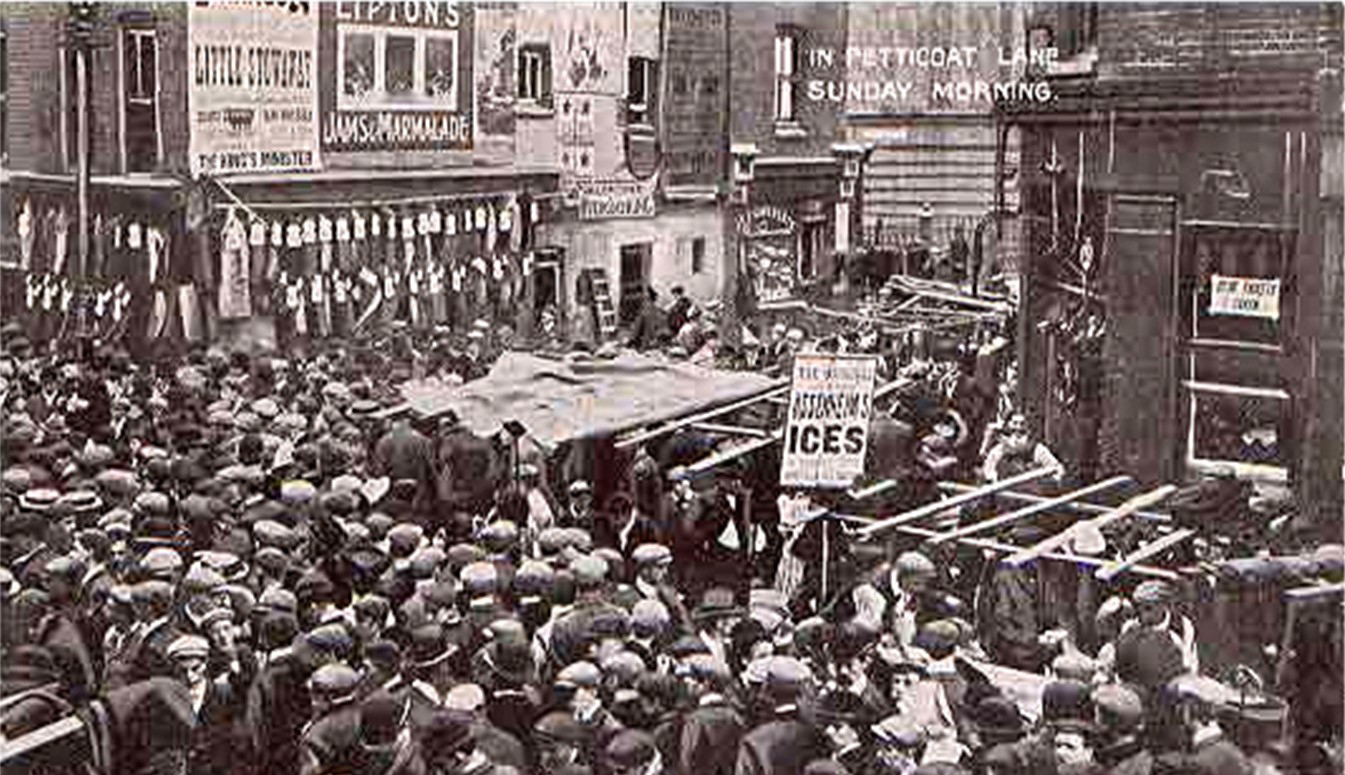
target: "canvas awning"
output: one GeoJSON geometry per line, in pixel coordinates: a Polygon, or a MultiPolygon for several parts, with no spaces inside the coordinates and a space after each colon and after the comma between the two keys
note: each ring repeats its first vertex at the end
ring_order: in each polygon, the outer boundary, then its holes
{"type": "Polygon", "coordinates": [[[630,353],[608,360],[560,361],[519,352],[508,352],[501,356],[487,376],[458,386],[435,380],[416,380],[402,384],[401,391],[411,412],[431,419],[451,409],[468,429],[479,435],[494,435],[509,419],[521,422],[530,436],[549,447],[561,442],[610,435],[760,395],[785,383],[756,373],[707,369],[689,363],[630,353]]]}

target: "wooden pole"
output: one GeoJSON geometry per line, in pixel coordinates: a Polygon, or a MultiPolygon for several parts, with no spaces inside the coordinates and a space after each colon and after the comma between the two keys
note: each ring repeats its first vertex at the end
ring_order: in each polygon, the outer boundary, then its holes
{"type": "Polygon", "coordinates": [[[790,389],[790,384],[782,384],[773,387],[760,394],[713,409],[688,416],[654,429],[642,432],[616,442],[616,448],[623,449],[638,445],[653,439],[670,434],[676,431],[747,407],[776,395],[787,394],[790,389]]]}
{"type": "Polygon", "coordinates": [[[706,422],[691,425],[693,429],[710,433],[747,436],[758,438],[766,438],[771,436],[770,432],[762,429],[740,426],[706,422]]]}
{"type": "MultiPolygon", "coordinates": [[[[1007,554],[1011,554],[1021,551],[1022,547],[990,539],[968,537],[957,539],[957,544],[971,548],[989,550],[1007,554]]],[[[1043,555],[1044,559],[1070,563],[1090,567],[1101,567],[1107,564],[1108,560],[1101,558],[1057,552],[1051,552],[1043,555]]],[[[1174,581],[1180,580],[1181,576],[1178,572],[1164,568],[1137,564],[1125,569],[1131,573],[1174,581]]],[[[895,528],[896,533],[919,538],[931,538],[940,534],[937,531],[912,525],[903,525],[895,528]]],[[[874,520],[859,515],[839,514],[830,514],[831,518],[851,523],[864,524],[872,524],[874,520]]]]}
{"type": "Polygon", "coordinates": [[[966,525],[932,538],[931,543],[937,544],[997,528],[1054,509],[1085,497],[1117,487],[1132,481],[1129,476],[1117,476],[1059,496],[1028,505],[1013,511],[972,524],[966,525]]]}
{"type": "Polygon", "coordinates": [[[58,721],[51,723],[13,739],[0,739],[0,765],[8,766],[10,763],[49,745],[64,741],[85,729],[85,722],[78,715],[72,715],[58,721]]]}
{"type": "Polygon", "coordinates": [[[1144,545],[1129,555],[1097,569],[1094,575],[1099,581],[1108,581],[1138,562],[1155,556],[1195,535],[1196,531],[1183,528],[1161,537],[1144,545]]]}
{"type": "Polygon", "coordinates": [[[931,503],[875,523],[859,531],[860,538],[867,538],[881,531],[931,516],[1029,482],[1058,474],[1061,470],[1059,466],[1047,466],[1028,471],[943,500],[931,503]]]}
{"type": "Polygon", "coordinates": [[[1131,515],[1140,510],[1155,505],[1165,499],[1178,489],[1176,485],[1168,484],[1131,498],[1121,505],[1105,514],[1088,521],[1076,523],[1065,530],[1005,559],[1004,563],[1018,567],[1036,560],[1043,555],[1066,545],[1083,525],[1089,525],[1098,529],[1131,515]]]}
{"type": "MultiPolygon", "coordinates": [[[[1061,507],[1073,511],[1095,514],[1105,514],[1111,511],[1111,507],[1078,501],[1065,504],[1061,507]]],[[[1009,491],[1004,491],[997,496],[1010,500],[1025,503],[1039,503],[1045,501],[1046,497],[1032,494],[1009,491]]],[[[974,490],[976,486],[954,482],[940,482],[936,484],[940,490],[956,493],[968,492],[974,490]]],[[[1148,521],[1168,523],[1172,521],[1171,515],[1162,513],[1147,511],[1135,512],[1133,516],[1148,521]]]]}

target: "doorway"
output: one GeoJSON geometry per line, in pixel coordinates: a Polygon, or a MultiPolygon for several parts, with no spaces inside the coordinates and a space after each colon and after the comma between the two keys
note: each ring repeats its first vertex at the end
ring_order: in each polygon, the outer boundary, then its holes
{"type": "Polygon", "coordinates": [[[622,246],[620,250],[619,284],[620,300],[619,318],[621,325],[629,325],[638,315],[648,281],[652,255],[652,243],[639,243],[622,246]]]}

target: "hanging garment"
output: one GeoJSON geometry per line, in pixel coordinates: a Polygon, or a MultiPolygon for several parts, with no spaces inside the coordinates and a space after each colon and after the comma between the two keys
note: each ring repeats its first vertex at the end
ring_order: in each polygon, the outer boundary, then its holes
{"type": "Polygon", "coordinates": [[[38,229],[31,200],[25,199],[21,208],[17,223],[20,252],[20,268],[27,273],[33,269],[34,245],[38,229]]]}
{"type": "Polygon", "coordinates": [[[252,277],[249,262],[249,247],[247,230],[240,219],[231,211],[221,231],[220,276],[218,295],[218,314],[221,319],[229,320],[252,317],[251,293],[252,277]]]}
{"type": "Polygon", "coordinates": [[[148,277],[152,295],[150,311],[146,331],[146,340],[157,340],[165,334],[170,314],[170,302],[163,279],[167,273],[168,238],[158,227],[149,227],[145,233],[145,244],[149,259],[148,264],[149,268],[148,277]]]}
{"type": "Polygon", "coordinates": [[[177,287],[177,304],[183,338],[188,342],[197,343],[204,341],[205,337],[204,322],[204,309],[200,302],[200,297],[196,286],[191,284],[184,284],[177,287]]]}

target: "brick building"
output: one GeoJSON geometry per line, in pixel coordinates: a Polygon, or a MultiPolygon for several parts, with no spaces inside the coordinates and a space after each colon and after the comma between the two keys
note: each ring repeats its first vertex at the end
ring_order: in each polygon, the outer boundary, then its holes
{"type": "Polygon", "coordinates": [[[1067,5],[1034,14],[1028,40],[1078,54],[1035,74],[1049,81],[1056,98],[1048,105],[1006,107],[1001,121],[1021,130],[1025,299],[1019,343],[1023,393],[1038,429],[1083,471],[1130,473],[1145,481],[1179,481],[1201,473],[1228,472],[1268,485],[1289,484],[1302,508],[1338,533],[1342,491],[1342,354],[1341,121],[1341,8],[1325,4],[1067,5]]]}

